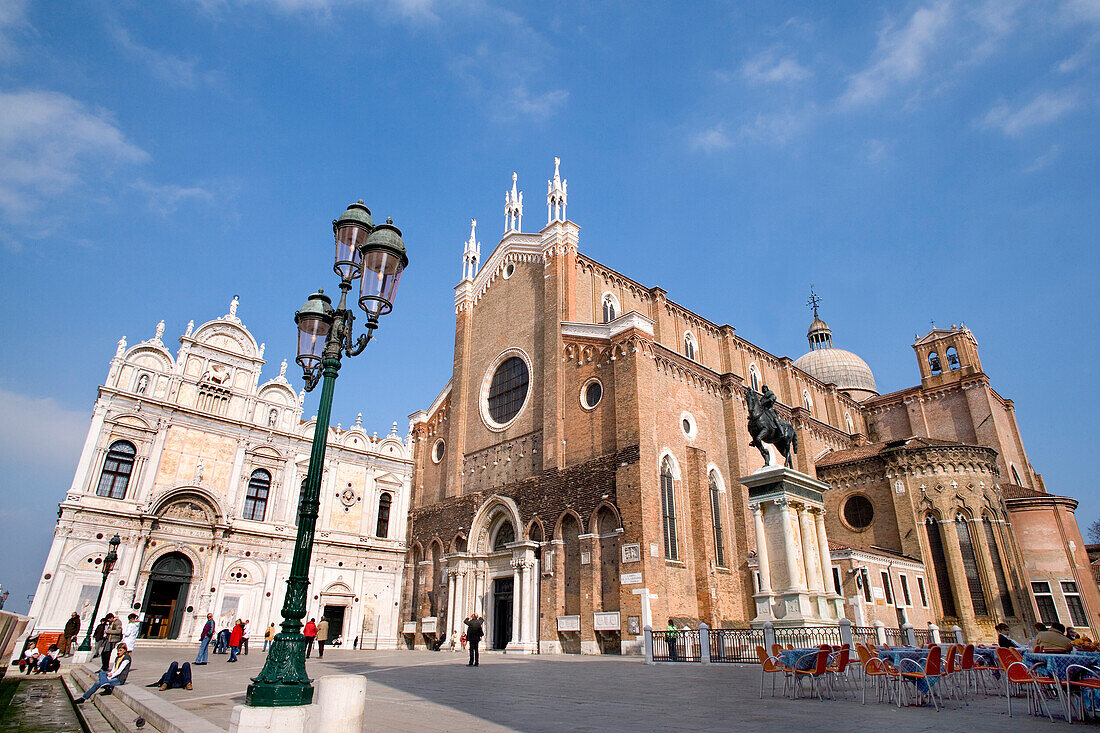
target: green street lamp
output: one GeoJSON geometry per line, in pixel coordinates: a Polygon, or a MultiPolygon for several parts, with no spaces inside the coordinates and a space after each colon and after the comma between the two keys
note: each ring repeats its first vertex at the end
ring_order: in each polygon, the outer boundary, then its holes
{"type": "Polygon", "coordinates": [[[86,635],[76,651],[87,652],[92,652],[91,640],[92,630],[97,618],[107,578],[117,561],[117,548],[121,542],[119,535],[115,534],[109,541],[109,550],[102,563],[102,579],[93,612],[87,628],[86,635]]]}
{"type": "Polygon", "coordinates": [[[298,530],[282,614],[281,632],[275,636],[263,669],[246,691],[246,705],[257,707],[303,706],[312,702],[313,688],[305,670],[305,639],[300,632],[306,611],[309,581],[308,576],[319,503],[321,481],[334,388],[343,355],[354,357],[361,353],[373,336],[379,317],[391,311],[400,277],[409,260],[399,231],[388,218],[385,224],[374,225],[367,207],[360,200],[352,205],[332,224],[335,237],[335,272],[340,278],[341,299],[335,309],[322,289],[311,295],[295,315],[299,338],[296,362],[302,367],[306,391],[311,391],[324,379],[307,476],[301,491],[298,514],[298,530]],[[354,311],[347,307],[347,296],[356,277],[360,279],[359,307],[367,314],[366,333],[353,338],[354,311]]]}

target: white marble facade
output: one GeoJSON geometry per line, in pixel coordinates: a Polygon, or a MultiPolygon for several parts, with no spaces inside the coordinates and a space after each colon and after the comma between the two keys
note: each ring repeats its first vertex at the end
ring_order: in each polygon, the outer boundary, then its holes
{"type": "MultiPolygon", "coordinates": [[[[238,617],[251,619],[255,638],[272,622],[278,624],[295,537],[298,494],[308,466],[315,422],[302,419],[303,397],[289,384],[285,360],[277,376],[260,383],[264,351],[237,317],[237,298],[226,315],[197,327],[189,323],[174,357],[161,341],[165,323],[158,324],[153,338],[129,347],[122,338],[94,406],[91,423],[72,484],[62,499],[54,538],[29,612],[40,630],[60,630],[73,611],[81,613],[86,629],[102,576],[100,566],[113,533],[121,537],[117,564],[108,579],[99,615],[137,610],[154,638],[196,640],[208,612],[214,613],[220,629],[238,617]]],[[[308,617],[320,617],[327,605],[343,611],[343,634],[349,647],[357,635],[363,648],[396,648],[399,638],[398,615],[412,465],[410,441],[397,435],[396,423],[388,436],[367,435],[360,416],[350,428],[330,428],[313,556],[308,617]]]]}

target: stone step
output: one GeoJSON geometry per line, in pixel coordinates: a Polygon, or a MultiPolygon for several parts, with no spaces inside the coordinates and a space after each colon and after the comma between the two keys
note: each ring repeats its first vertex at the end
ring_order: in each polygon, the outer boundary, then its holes
{"type": "MultiPolygon", "coordinates": [[[[114,733],[114,729],[96,706],[92,703],[87,703],[83,705],[75,706],[77,714],[81,719],[84,727],[89,733],[114,733]]],[[[74,700],[82,695],[84,689],[76,681],[70,671],[63,674],[62,679],[70,697],[74,700]]]]}
{"type": "MultiPolygon", "coordinates": [[[[82,716],[85,710],[94,708],[109,726],[108,730],[118,733],[138,733],[138,731],[156,731],[160,733],[160,729],[154,725],[147,724],[144,728],[138,729],[134,721],[139,717],[144,717],[140,711],[135,711],[117,692],[123,688],[115,688],[115,694],[104,696],[97,692],[85,704],[76,707],[82,716]]],[[[69,675],[72,683],[70,687],[75,701],[93,682],[95,678],[94,672],[90,673],[86,667],[73,668],[69,675]]]]}
{"type": "MultiPolygon", "coordinates": [[[[147,720],[146,725],[161,733],[225,733],[222,729],[206,720],[163,699],[141,686],[127,684],[114,688],[113,695],[102,698],[95,696],[97,705],[101,700],[117,698],[134,713],[130,719],[130,724],[139,715],[147,720]]],[[[74,669],[73,675],[82,685],[82,690],[91,684],[98,672],[99,666],[93,663],[74,669]]]]}

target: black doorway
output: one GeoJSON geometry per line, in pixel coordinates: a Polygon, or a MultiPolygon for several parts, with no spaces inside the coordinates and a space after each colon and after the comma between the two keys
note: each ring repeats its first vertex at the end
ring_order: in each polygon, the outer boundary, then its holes
{"type": "Polygon", "coordinates": [[[330,643],[335,640],[338,636],[342,635],[346,606],[340,605],[325,605],[323,611],[323,615],[329,622],[328,639],[330,643]]]}
{"type": "Polygon", "coordinates": [[[158,559],[151,569],[142,609],[144,616],[141,633],[142,638],[171,639],[178,638],[185,610],[192,573],[192,565],[188,558],[180,553],[171,553],[158,559]]]}
{"type": "Polygon", "coordinates": [[[512,639],[513,577],[495,578],[493,585],[493,612],[492,629],[493,649],[504,649],[512,639]]]}

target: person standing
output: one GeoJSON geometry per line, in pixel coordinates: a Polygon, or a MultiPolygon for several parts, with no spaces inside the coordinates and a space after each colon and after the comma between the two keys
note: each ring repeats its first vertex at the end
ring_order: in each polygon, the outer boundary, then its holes
{"type": "Polygon", "coordinates": [[[264,636],[264,642],[263,651],[266,652],[270,643],[272,643],[274,638],[275,632],[275,625],[273,621],[265,631],[264,636]]]}
{"type": "Polygon", "coordinates": [[[306,642],[306,658],[310,657],[311,653],[317,633],[317,628],[314,617],[310,619],[305,625],[302,632],[306,642]]]}
{"type": "Polygon", "coordinates": [[[140,632],[140,625],[137,613],[129,613],[128,620],[123,629],[122,643],[124,643],[131,654],[133,653],[136,642],[140,632]]]}
{"type": "Polygon", "coordinates": [[[238,618],[231,632],[229,641],[230,653],[230,658],[226,661],[231,662],[238,662],[238,655],[243,637],[244,627],[243,622],[238,618]]]}
{"type": "Polygon", "coordinates": [[[679,631],[676,627],[673,619],[669,618],[665,636],[668,649],[669,659],[674,662],[678,661],[678,656],[677,643],[679,635],[679,631]]]}
{"type": "Polygon", "coordinates": [[[242,634],[242,648],[244,656],[248,654],[248,645],[250,633],[250,619],[248,619],[244,622],[242,634]]]}
{"type": "Polygon", "coordinates": [[[111,612],[107,616],[108,622],[105,628],[104,647],[101,657],[102,665],[102,670],[105,672],[109,669],[112,662],[112,653],[117,645],[121,642],[123,635],[123,629],[121,620],[111,612]]]}
{"type": "Polygon", "coordinates": [[[464,620],[464,623],[467,628],[466,636],[470,650],[468,666],[479,667],[479,644],[485,633],[485,620],[475,612],[464,620]]]}
{"type": "Polygon", "coordinates": [[[103,644],[105,643],[105,631],[108,624],[108,617],[103,617],[93,630],[93,638],[95,642],[95,648],[93,655],[97,657],[101,656],[103,644]]]}
{"type": "Polygon", "coordinates": [[[321,621],[317,624],[316,639],[318,645],[319,659],[323,657],[323,653],[325,646],[328,642],[329,634],[329,625],[326,618],[322,617],[321,621]]]}
{"type": "Polygon", "coordinates": [[[215,624],[212,613],[208,613],[206,622],[200,635],[200,649],[194,663],[196,665],[206,665],[208,662],[208,649],[215,632],[215,624]]]}
{"type": "Polygon", "coordinates": [[[81,626],[80,618],[78,613],[73,612],[70,618],[66,623],[59,645],[60,654],[69,655],[71,652],[73,641],[78,637],[81,626]]]}

